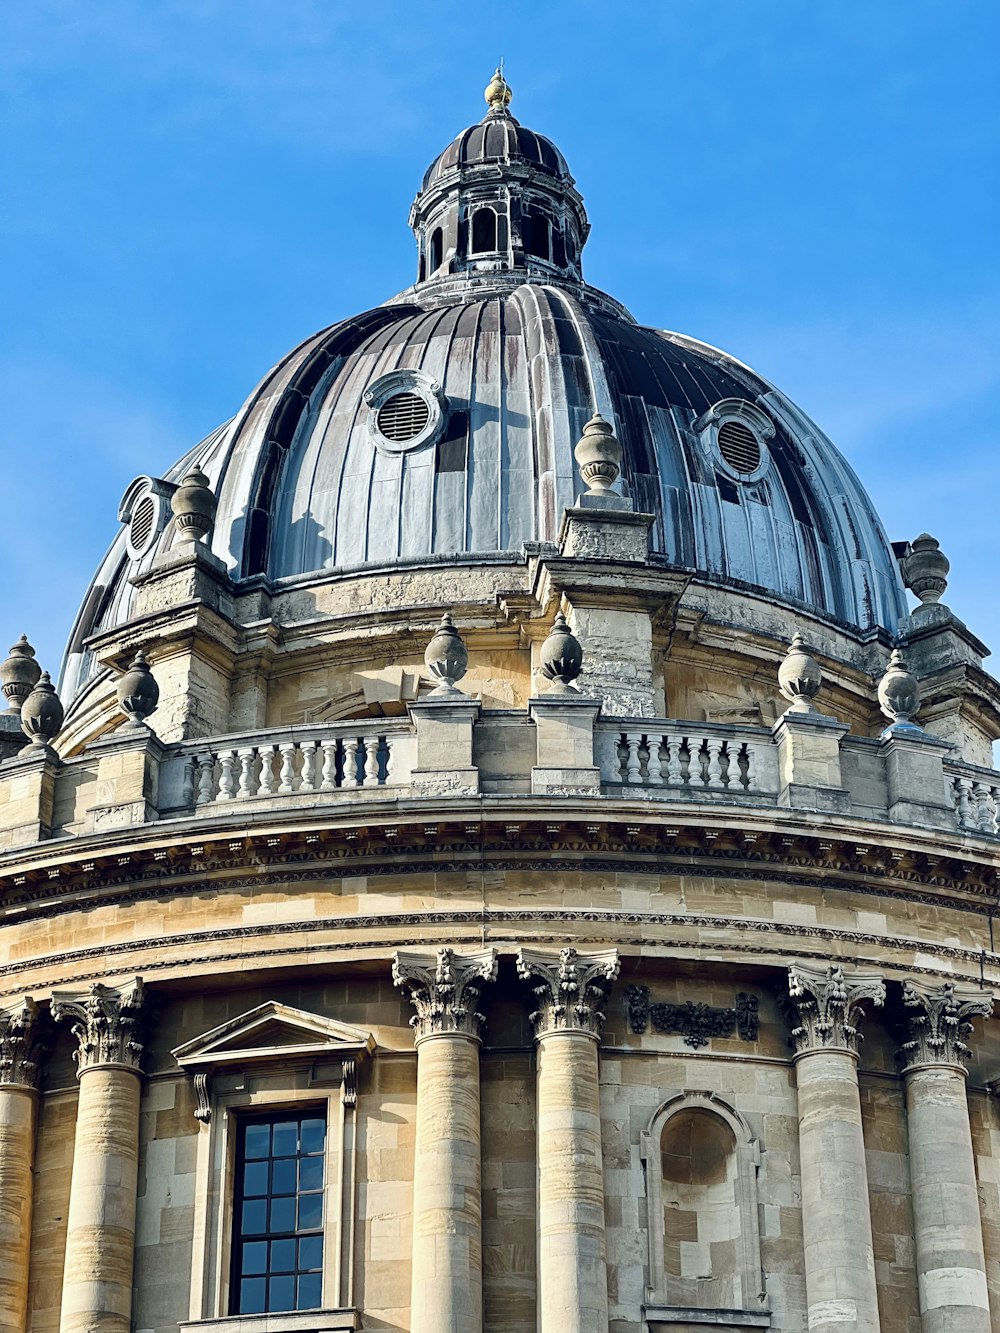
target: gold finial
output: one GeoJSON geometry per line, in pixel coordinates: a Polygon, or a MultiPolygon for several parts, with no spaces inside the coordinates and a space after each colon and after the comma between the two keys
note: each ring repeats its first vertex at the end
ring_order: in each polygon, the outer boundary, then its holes
{"type": "Polygon", "coordinates": [[[486,88],[484,95],[487,103],[491,110],[504,110],[511,103],[512,91],[504,76],[503,69],[503,61],[501,60],[492,78],[486,88]]]}

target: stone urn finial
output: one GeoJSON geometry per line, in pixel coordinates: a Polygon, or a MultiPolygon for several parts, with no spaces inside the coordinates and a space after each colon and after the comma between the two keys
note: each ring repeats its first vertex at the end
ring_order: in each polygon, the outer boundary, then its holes
{"type": "Polygon", "coordinates": [[[800,633],[795,633],[788,651],[778,668],[778,683],[781,694],[790,701],[791,707],[785,711],[795,713],[812,713],[816,711],[813,701],[822,684],[822,672],[800,633]]]}
{"type": "Polygon", "coordinates": [[[888,668],[878,684],[877,695],[881,710],[891,723],[881,734],[884,740],[895,734],[909,734],[919,736],[924,734],[921,728],[911,720],[918,710],[920,699],[917,680],[908,669],[902,653],[898,648],[891,652],[888,668]]]}
{"type": "Polygon", "coordinates": [[[127,726],[145,729],[147,719],[157,708],[159,697],[159,688],[143,652],[138,650],[128,670],[122,675],[117,684],[116,695],[119,707],[128,720],[127,726]]]}
{"type": "Polygon", "coordinates": [[[946,589],[950,562],[940,549],[939,542],[929,534],[923,533],[912,541],[908,554],[899,562],[905,585],[918,597],[922,605],[939,603],[946,589]]]}
{"type": "Polygon", "coordinates": [[[439,684],[431,693],[433,697],[461,693],[457,689],[457,682],[466,674],[468,662],[468,651],[450,615],[446,613],[442,617],[441,621],[425,652],[424,659],[428,671],[439,684]]]}
{"type": "Polygon", "coordinates": [[[11,648],[8,656],[0,665],[0,689],[9,702],[8,713],[19,714],[23,704],[39,680],[42,671],[35,658],[35,651],[24,634],[11,648]]]}
{"type": "Polygon", "coordinates": [[[610,492],[621,471],[622,448],[612,431],[611,426],[598,412],[586,423],[581,437],[575,447],[574,452],[581,476],[588,488],[587,497],[603,499],[617,499],[610,492]]]}
{"type": "Polygon", "coordinates": [[[47,672],[42,672],[37,684],[24,701],[20,710],[21,728],[33,746],[45,747],[58,735],[64,719],[64,710],[47,672]]]}
{"type": "Polygon", "coordinates": [[[183,479],[171,497],[170,502],[176,528],[183,542],[196,543],[210,534],[213,528],[218,501],[210,487],[207,475],[196,464],[183,479]]]}
{"type": "Polygon", "coordinates": [[[579,693],[572,683],[581,675],[583,655],[582,646],[571,631],[563,614],[558,611],[553,627],[542,645],[540,659],[540,670],[547,680],[551,682],[547,692],[552,694],[579,693]]]}

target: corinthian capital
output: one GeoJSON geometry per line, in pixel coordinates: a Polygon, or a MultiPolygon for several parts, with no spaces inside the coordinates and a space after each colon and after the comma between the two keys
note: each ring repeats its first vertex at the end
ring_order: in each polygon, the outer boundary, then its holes
{"type": "Polygon", "coordinates": [[[578,1030],[599,1037],[604,1021],[602,1010],[611,987],[619,972],[620,962],[617,949],[581,955],[573,947],[565,947],[556,955],[528,949],[518,950],[517,971],[521,979],[530,983],[538,1007],[529,1016],[537,1036],[558,1030],[578,1030]]]}
{"type": "Polygon", "coordinates": [[[57,1021],[69,1019],[78,1044],[74,1057],[78,1066],[78,1073],[101,1066],[124,1066],[138,1071],[143,1049],[139,1039],[145,993],[142,980],[138,977],[118,988],[96,983],[87,991],[53,993],[50,1012],[57,1021]]]}
{"type": "Polygon", "coordinates": [[[868,1000],[881,1007],[885,998],[885,984],[881,977],[874,974],[855,972],[846,973],[840,965],[831,965],[824,969],[796,963],[789,968],[788,998],[793,1024],[791,1035],[798,1053],[827,1048],[856,1051],[863,1014],[860,1001],[868,1000]]]}
{"type": "Polygon", "coordinates": [[[37,1059],[44,1047],[40,1037],[39,1011],[33,999],[25,995],[20,1001],[0,1008],[0,1084],[14,1084],[35,1087],[38,1071],[37,1059]]]}
{"type": "Polygon", "coordinates": [[[973,1029],[972,1019],[976,1016],[990,1017],[993,1009],[993,997],[989,992],[960,990],[951,982],[933,988],[906,980],[903,984],[903,1001],[908,1011],[907,1022],[909,1039],[901,1047],[899,1053],[904,1068],[922,1064],[947,1064],[963,1066],[971,1051],[963,1040],[973,1029]]]}
{"type": "Polygon", "coordinates": [[[407,989],[417,1014],[410,1020],[419,1039],[435,1034],[448,1033],[462,1034],[478,1038],[485,1019],[477,1010],[482,985],[496,979],[497,969],[496,951],[492,949],[466,954],[457,954],[450,948],[441,948],[435,952],[400,951],[395,955],[392,972],[394,984],[407,989]]]}

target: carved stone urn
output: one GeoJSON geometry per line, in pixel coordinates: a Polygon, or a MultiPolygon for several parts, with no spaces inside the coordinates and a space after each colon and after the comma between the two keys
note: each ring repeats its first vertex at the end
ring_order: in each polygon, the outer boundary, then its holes
{"type": "Polygon", "coordinates": [[[901,560],[900,567],[906,586],[910,588],[923,604],[933,604],[939,602],[947,587],[947,576],[950,569],[950,562],[940,549],[938,541],[927,533],[923,533],[912,542],[909,553],[901,560]]]}
{"type": "Polygon", "coordinates": [[[20,713],[21,728],[33,746],[45,747],[58,735],[64,719],[64,710],[47,672],[42,672],[39,680],[22,705],[20,713]]]}
{"type": "Polygon", "coordinates": [[[9,702],[8,713],[19,713],[24,702],[37,684],[41,674],[41,669],[35,658],[35,651],[28,641],[26,636],[22,635],[16,644],[11,647],[9,655],[0,665],[0,689],[9,702]]]}
{"type": "Polygon", "coordinates": [[[116,695],[119,707],[128,719],[128,726],[144,729],[148,717],[156,710],[159,698],[159,688],[141,649],[136,654],[129,668],[117,682],[116,695]]]}
{"type": "Polygon", "coordinates": [[[548,693],[579,693],[572,682],[578,678],[582,670],[583,648],[570,629],[563,614],[558,612],[553,627],[543,643],[540,656],[540,671],[550,683],[548,693]]]}
{"type": "Polygon", "coordinates": [[[431,695],[458,694],[457,683],[466,673],[468,662],[468,651],[450,616],[445,613],[425,652],[424,659],[427,670],[438,683],[431,695]]]}
{"type": "Polygon", "coordinates": [[[574,452],[581,476],[588,487],[588,492],[591,496],[606,497],[621,471],[622,448],[612,431],[611,425],[599,414],[595,414],[585,425],[582,436],[575,447],[574,452]]]}
{"type": "Polygon", "coordinates": [[[213,527],[218,501],[210,487],[208,477],[197,465],[183,478],[170,500],[176,528],[182,540],[194,543],[208,535],[213,527]]]}
{"type": "Polygon", "coordinates": [[[878,685],[877,696],[883,714],[890,719],[890,725],[882,733],[883,739],[898,733],[924,735],[921,728],[911,720],[918,710],[920,699],[917,680],[907,668],[902,652],[898,649],[893,649],[888,666],[878,685]]]}
{"type": "Polygon", "coordinates": [[[794,633],[789,650],[778,669],[778,681],[780,692],[792,704],[788,712],[797,713],[811,713],[816,711],[813,702],[822,684],[822,674],[819,665],[810,653],[801,633],[794,633]]]}

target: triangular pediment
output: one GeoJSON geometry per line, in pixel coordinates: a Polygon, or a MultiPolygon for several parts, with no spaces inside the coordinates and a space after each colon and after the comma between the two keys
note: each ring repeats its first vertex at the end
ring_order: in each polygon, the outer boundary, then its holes
{"type": "Polygon", "coordinates": [[[330,1018],[269,1001],[208,1031],[174,1049],[172,1053],[181,1066],[189,1070],[252,1065],[272,1060],[287,1060],[291,1058],[357,1058],[371,1053],[375,1045],[374,1037],[369,1031],[330,1018]]]}

